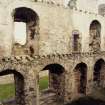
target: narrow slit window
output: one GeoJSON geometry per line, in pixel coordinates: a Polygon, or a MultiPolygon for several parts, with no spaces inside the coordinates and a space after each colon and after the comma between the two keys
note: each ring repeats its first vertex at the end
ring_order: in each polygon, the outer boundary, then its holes
{"type": "Polygon", "coordinates": [[[79,41],[78,43],[79,38],[79,34],[74,34],[74,42],[73,40],[74,44],[73,42],[74,46],[74,51],[78,51],[79,50],[78,47],[79,41]]]}

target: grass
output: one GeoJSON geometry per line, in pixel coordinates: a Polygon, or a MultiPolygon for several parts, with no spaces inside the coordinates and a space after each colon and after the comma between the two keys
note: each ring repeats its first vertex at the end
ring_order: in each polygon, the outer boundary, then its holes
{"type": "MultiPolygon", "coordinates": [[[[12,98],[15,96],[15,88],[14,84],[10,83],[12,84],[6,84],[0,85],[0,101],[1,101],[12,98]]],[[[42,77],[39,81],[39,86],[40,90],[46,89],[48,86],[48,76],[44,76],[46,77],[42,77]]]]}
{"type": "Polygon", "coordinates": [[[39,81],[39,89],[42,90],[48,88],[48,76],[44,76],[46,77],[42,77],[39,81]]]}
{"type": "Polygon", "coordinates": [[[4,101],[3,100],[11,98],[15,96],[15,89],[14,84],[2,84],[4,85],[0,85],[0,101],[4,101]]]}
{"type": "MultiPolygon", "coordinates": [[[[0,101],[2,101],[8,99],[9,99],[15,96],[15,89],[14,84],[2,84],[4,85],[0,85],[0,101]]],[[[77,100],[71,102],[66,105],[105,105],[105,102],[97,99],[94,99],[90,97],[83,97],[85,98],[81,98],[77,100]]],[[[44,76],[46,77],[42,77],[39,81],[39,86],[40,90],[42,90],[48,88],[48,76],[44,76]]],[[[101,92],[105,93],[105,89],[104,91],[101,92]]]]}

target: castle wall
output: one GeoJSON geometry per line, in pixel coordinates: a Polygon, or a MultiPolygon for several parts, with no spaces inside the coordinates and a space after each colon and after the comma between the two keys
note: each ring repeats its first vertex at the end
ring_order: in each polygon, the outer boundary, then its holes
{"type": "Polygon", "coordinates": [[[8,15],[7,10],[4,11],[5,8],[1,5],[0,8],[0,55],[3,56],[10,56],[11,52],[12,40],[12,34],[11,36],[12,29],[11,20],[12,22],[11,17],[8,17],[8,15]]]}
{"type": "Polygon", "coordinates": [[[79,9],[88,11],[97,13],[98,11],[98,1],[96,0],[77,0],[77,8],[79,9]]]}
{"type": "Polygon", "coordinates": [[[83,10],[82,12],[74,11],[72,17],[73,29],[75,30],[79,30],[80,34],[80,36],[82,39],[81,44],[82,42],[82,50],[83,52],[87,52],[90,51],[89,44],[90,40],[90,36],[89,31],[90,25],[92,21],[97,20],[101,25],[101,51],[105,51],[105,45],[104,47],[105,43],[105,33],[104,29],[105,25],[105,20],[103,16],[102,18],[102,16],[91,13],[85,12],[87,13],[83,13],[83,10]]]}
{"type": "Polygon", "coordinates": [[[65,11],[63,8],[55,6],[39,3],[23,2],[18,2],[20,1],[16,2],[15,2],[7,7],[10,11],[9,10],[10,14],[12,12],[14,8],[21,7],[28,7],[33,9],[39,16],[40,21],[39,26],[40,30],[39,31],[39,53],[40,55],[44,54],[44,55],[48,54],[57,53],[69,53],[70,49],[70,45],[69,40],[70,42],[70,36],[72,24],[70,17],[70,13],[69,13],[70,11],[65,9],[65,11]],[[64,18],[67,17],[66,19],[64,18]],[[62,12],[63,11],[65,12],[62,12]]]}
{"type": "Polygon", "coordinates": [[[93,20],[98,20],[101,24],[101,50],[103,51],[105,48],[104,43],[105,45],[105,37],[104,24],[105,22],[104,17],[101,16],[88,11],[74,10],[68,9],[70,8],[65,8],[61,6],[57,6],[52,4],[48,4],[40,2],[19,1],[17,0],[6,6],[5,7],[1,8],[1,17],[0,15],[2,21],[1,26],[1,31],[2,35],[0,41],[2,43],[1,46],[1,55],[8,56],[10,56],[12,51],[14,39],[13,34],[14,29],[13,20],[13,10],[18,7],[27,7],[33,9],[38,15],[40,20],[39,25],[39,42],[38,46],[35,45],[34,47],[38,47],[37,52],[39,52],[35,54],[45,55],[50,54],[54,54],[58,53],[60,54],[64,53],[64,54],[68,53],[72,51],[72,43],[73,45],[72,38],[72,31],[74,30],[78,30],[80,33],[82,49],[83,52],[85,52],[89,51],[89,40],[90,38],[89,33],[89,29],[90,25],[93,20]],[[3,8],[4,8],[6,7],[5,12],[3,12],[3,8]]]}
{"type": "MultiPolygon", "coordinates": [[[[71,100],[75,97],[79,95],[77,92],[77,88],[76,86],[79,82],[75,82],[74,71],[73,71],[77,64],[81,63],[82,62],[86,64],[87,66],[87,80],[86,95],[87,95],[91,92],[93,84],[93,79],[94,65],[98,59],[103,58],[105,61],[105,56],[104,52],[96,53],[89,53],[90,49],[89,47],[90,37],[89,29],[90,25],[93,20],[97,20],[101,25],[101,51],[105,51],[105,33],[104,29],[105,25],[105,17],[104,17],[92,12],[97,12],[97,10],[95,6],[93,10],[92,10],[94,2],[96,1],[92,1],[88,3],[82,0],[81,0],[82,2],[78,2],[77,6],[78,8],[71,9],[60,5],[56,5],[42,2],[32,2],[28,1],[10,0],[7,3],[6,0],[2,2],[0,2],[0,56],[11,56],[13,50],[14,40],[14,31],[13,16],[14,10],[15,8],[24,7],[30,8],[32,9],[38,14],[40,22],[39,23],[39,29],[38,40],[37,38],[38,45],[36,46],[37,45],[33,42],[29,42],[35,44],[34,47],[37,47],[38,53],[34,53],[36,54],[43,55],[41,56],[36,56],[32,57],[26,56],[22,53],[19,52],[18,56],[19,55],[23,54],[25,56],[19,56],[8,58],[1,58],[0,62],[0,66],[1,76],[3,71],[7,71],[4,75],[8,73],[8,69],[10,70],[13,75],[15,73],[16,92],[16,96],[18,103],[23,104],[22,100],[23,101],[27,104],[24,105],[35,105],[33,104],[39,105],[39,96],[40,98],[39,91],[39,72],[45,67],[50,64],[52,64],[56,63],[62,65],[65,69],[64,77],[63,75],[59,78],[64,81],[61,81],[61,86],[58,92],[60,91],[63,96],[65,102],[67,102],[71,100]],[[73,38],[72,34],[74,30],[78,30],[78,31],[80,35],[82,48],[81,52],[89,52],[87,53],[71,53],[72,49],[73,41],[72,37],[73,38]],[[21,75],[22,73],[23,78],[20,80],[19,76],[14,72],[20,72],[21,75]],[[24,96],[20,97],[21,93],[21,91],[24,92],[24,96]],[[89,8],[86,9],[85,7],[89,7],[89,8]],[[49,55],[47,56],[42,56],[44,55],[49,55]],[[24,82],[24,83],[22,86],[22,82],[24,82]],[[91,9],[90,7],[91,5],[92,7],[91,9]],[[82,5],[85,4],[84,6],[82,5]],[[82,9],[84,10],[79,10],[82,9]],[[16,71],[14,70],[17,69],[16,71]],[[24,81],[23,80],[24,77],[24,81]]],[[[76,74],[77,78],[75,79],[80,79],[80,74],[76,74]]],[[[101,85],[103,85],[103,87],[105,87],[105,83],[101,85]]],[[[103,74],[102,77],[103,79],[103,74]]]]}

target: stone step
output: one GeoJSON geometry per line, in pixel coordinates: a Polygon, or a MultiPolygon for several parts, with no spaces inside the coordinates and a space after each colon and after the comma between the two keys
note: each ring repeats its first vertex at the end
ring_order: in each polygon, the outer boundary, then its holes
{"type": "Polygon", "coordinates": [[[44,95],[43,94],[40,98],[40,100],[45,99],[49,99],[54,98],[55,99],[56,98],[56,94],[52,93],[44,95]]]}
{"type": "Polygon", "coordinates": [[[43,101],[40,101],[40,105],[51,105],[57,101],[53,100],[47,100],[47,99],[43,101]]]}
{"type": "Polygon", "coordinates": [[[57,93],[53,90],[55,89],[46,89],[42,91],[41,90],[40,95],[52,93],[57,93]]]}
{"type": "Polygon", "coordinates": [[[60,103],[56,101],[48,101],[47,99],[47,102],[40,102],[40,105],[64,105],[64,104],[60,102],[60,103]]]}
{"type": "Polygon", "coordinates": [[[53,99],[56,98],[56,93],[50,89],[47,89],[43,91],[40,93],[40,100],[52,99],[51,98],[53,99]]]}
{"type": "Polygon", "coordinates": [[[1,105],[16,105],[15,99],[13,98],[14,99],[4,100],[5,101],[1,102],[3,104],[0,104],[1,105]]]}
{"type": "Polygon", "coordinates": [[[49,103],[50,101],[50,103],[56,100],[56,98],[55,94],[47,94],[47,95],[40,97],[40,102],[43,103],[49,103]]]}

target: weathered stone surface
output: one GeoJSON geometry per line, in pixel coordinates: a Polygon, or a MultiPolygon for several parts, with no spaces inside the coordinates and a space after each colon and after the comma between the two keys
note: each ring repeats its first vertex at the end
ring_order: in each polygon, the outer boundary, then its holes
{"type": "MultiPolygon", "coordinates": [[[[56,96],[56,100],[51,99],[47,98],[48,104],[51,102],[57,103],[57,100],[61,99],[65,101],[63,102],[62,103],[62,104],[67,102],[76,98],[76,99],[84,95],[87,95],[90,94],[93,88],[93,86],[100,86],[104,88],[105,86],[105,80],[103,77],[104,73],[104,69],[101,70],[101,78],[99,77],[102,81],[100,81],[100,84],[96,85],[93,84],[95,83],[93,80],[94,75],[94,71],[93,67],[96,62],[97,61],[101,58],[105,60],[105,52],[100,52],[96,53],[77,53],[69,54],[69,56],[65,55],[65,54],[58,56],[56,55],[53,59],[53,57],[51,54],[49,58],[48,56],[38,58],[36,57],[30,57],[26,56],[27,57],[20,56],[12,57],[7,60],[7,58],[1,58],[0,61],[0,75],[4,75],[12,73],[15,76],[14,81],[15,79],[16,93],[16,103],[18,103],[20,105],[29,105],[35,105],[32,103],[36,103],[36,105],[39,105],[40,102],[38,97],[42,97],[43,98],[41,102],[44,105],[46,97],[51,94],[50,90],[47,95],[44,96],[39,94],[38,84],[39,78],[37,75],[39,75],[39,72],[49,64],[58,64],[64,67],[64,74],[60,74],[60,75],[51,73],[50,84],[51,88],[56,96]],[[80,79],[83,79],[79,76],[82,74],[77,72],[75,75],[74,70],[74,69],[80,62],[84,62],[87,66],[87,79],[85,94],[84,93],[84,91],[78,91],[81,85],[80,84],[80,79]],[[66,62],[65,60],[66,57],[66,62]],[[26,62],[23,61],[25,60],[26,62]],[[29,61],[32,60],[31,62],[29,61]],[[58,82],[57,80],[58,77],[58,82]],[[36,62],[37,60],[37,64],[36,62]],[[75,80],[76,78],[76,82],[75,80]],[[21,94],[21,98],[20,96],[21,94]]],[[[105,64],[103,64],[104,65],[105,67],[105,64]]]]}
{"type": "MultiPolygon", "coordinates": [[[[62,105],[74,99],[88,95],[92,93],[93,87],[100,87],[105,88],[105,76],[104,78],[105,72],[104,70],[105,66],[105,29],[104,31],[105,23],[105,17],[98,14],[98,6],[96,0],[88,0],[84,2],[84,0],[67,0],[67,2],[64,0],[6,0],[2,0],[0,3],[0,76],[4,76],[10,74],[14,76],[15,87],[16,89],[15,104],[18,105],[62,105]],[[14,36],[14,22],[26,22],[26,44],[22,45],[18,43],[15,43],[14,36]],[[49,70],[49,89],[45,92],[42,95],[39,90],[39,75],[42,70],[49,70]],[[72,37],[75,30],[77,31],[76,36],[78,37],[72,37]],[[97,21],[100,25],[95,25],[97,21]],[[95,21],[93,25],[91,23],[95,21]],[[76,50],[73,50],[75,46],[76,50]]],[[[14,101],[11,100],[5,104],[14,105],[14,101]]]]}

